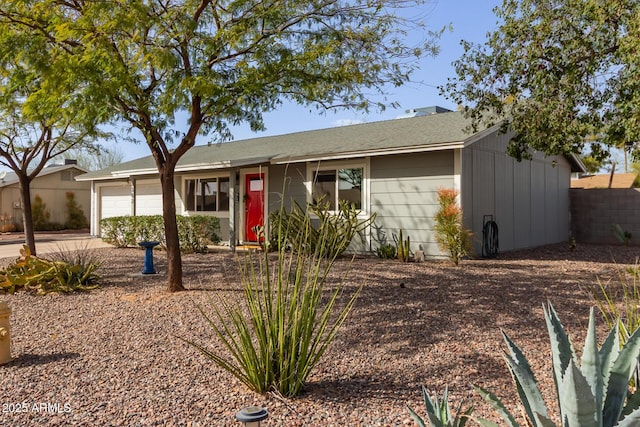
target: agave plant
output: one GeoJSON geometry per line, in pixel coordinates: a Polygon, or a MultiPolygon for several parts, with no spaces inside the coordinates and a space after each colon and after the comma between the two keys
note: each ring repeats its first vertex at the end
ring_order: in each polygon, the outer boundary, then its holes
{"type": "MultiPolygon", "coordinates": [[[[628,427],[640,425],[640,389],[631,393],[628,385],[640,353],[640,328],[636,329],[624,345],[620,348],[618,322],[613,326],[602,346],[598,349],[593,307],[590,313],[588,330],[580,365],[572,344],[553,307],[550,303],[544,310],[551,346],[554,378],[559,409],[563,427],[628,427]]],[[[503,332],[504,338],[509,351],[504,356],[513,378],[530,425],[536,427],[551,427],[557,425],[549,419],[548,411],[528,362],[516,344],[503,332]]],[[[479,387],[475,386],[483,398],[491,404],[508,426],[513,427],[519,426],[515,418],[495,395],[479,387]]],[[[485,419],[476,419],[484,427],[492,427],[497,425],[485,419]]]]}
{"type": "MultiPolygon", "coordinates": [[[[473,411],[473,407],[468,408],[466,411],[462,412],[462,402],[460,403],[452,420],[451,413],[448,398],[448,388],[445,388],[441,402],[435,394],[432,399],[424,385],[422,388],[428,424],[431,427],[464,427],[471,414],[473,411]]],[[[427,425],[423,419],[411,408],[408,408],[412,417],[419,427],[426,427],[427,425]]]]}

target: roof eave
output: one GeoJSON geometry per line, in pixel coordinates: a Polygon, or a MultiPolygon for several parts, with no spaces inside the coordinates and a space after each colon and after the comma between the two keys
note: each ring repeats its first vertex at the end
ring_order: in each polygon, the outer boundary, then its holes
{"type": "Polygon", "coordinates": [[[345,159],[350,159],[364,157],[400,154],[408,154],[420,152],[438,151],[463,148],[466,145],[464,141],[450,142],[417,146],[409,146],[387,149],[365,150],[338,153],[326,155],[292,156],[286,156],[276,157],[271,160],[271,163],[277,165],[281,164],[296,163],[315,161],[327,161],[345,159]]]}

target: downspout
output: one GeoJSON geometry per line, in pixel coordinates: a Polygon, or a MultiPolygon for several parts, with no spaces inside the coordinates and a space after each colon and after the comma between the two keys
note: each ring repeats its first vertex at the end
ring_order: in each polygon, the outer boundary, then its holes
{"type": "Polygon", "coordinates": [[[236,234],[237,206],[239,206],[239,198],[237,194],[236,188],[237,178],[237,169],[232,169],[230,174],[229,181],[229,204],[230,202],[229,211],[229,245],[232,253],[236,253],[236,244],[237,238],[236,234]]]}
{"type": "Polygon", "coordinates": [[[134,178],[129,178],[130,187],[131,203],[131,214],[132,216],[136,216],[136,179],[134,178]]]}

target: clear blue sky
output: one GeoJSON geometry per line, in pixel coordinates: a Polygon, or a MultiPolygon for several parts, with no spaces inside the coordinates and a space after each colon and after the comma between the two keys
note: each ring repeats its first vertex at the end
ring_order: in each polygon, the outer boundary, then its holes
{"type": "MultiPolygon", "coordinates": [[[[261,136],[277,135],[307,130],[333,127],[345,123],[369,122],[392,119],[402,114],[407,109],[437,105],[452,109],[457,107],[440,95],[437,86],[445,84],[448,77],[455,75],[451,63],[462,55],[461,39],[482,43],[486,38],[487,32],[496,28],[497,19],[491,10],[502,2],[498,0],[427,0],[427,4],[421,6],[414,14],[421,16],[428,28],[435,30],[449,24],[453,25],[453,30],[444,33],[440,42],[441,51],[437,57],[428,57],[422,60],[419,68],[412,77],[413,82],[399,88],[392,87],[386,95],[387,102],[399,102],[400,109],[388,109],[383,112],[371,111],[368,115],[358,112],[340,110],[336,112],[330,111],[322,115],[316,109],[289,104],[284,104],[280,110],[265,114],[266,131],[259,133],[252,132],[248,126],[240,126],[233,129],[234,141],[261,136]]],[[[126,154],[125,161],[149,155],[149,150],[145,143],[135,144],[124,143],[118,148],[126,154]]],[[[206,144],[208,140],[200,136],[197,145],[206,144]]],[[[137,135],[134,130],[129,136],[137,135]]]]}

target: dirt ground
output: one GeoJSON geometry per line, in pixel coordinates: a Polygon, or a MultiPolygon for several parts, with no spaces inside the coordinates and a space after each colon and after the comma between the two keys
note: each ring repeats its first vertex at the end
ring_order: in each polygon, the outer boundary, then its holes
{"type": "MultiPolygon", "coordinates": [[[[496,259],[465,260],[458,268],[445,262],[403,263],[371,257],[342,258],[336,264],[328,287],[344,283],[343,302],[362,285],[362,291],[348,320],[312,376],[302,396],[288,400],[271,393],[260,395],[252,392],[179,338],[192,340],[224,353],[197,307],[210,311],[211,297],[231,301],[243,298],[236,257],[227,251],[184,256],[184,282],[189,291],[175,294],[166,293],[164,252],[155,253],[157,275],[141,275],[143,251],[136,249],[94,249],[103,262],[103,287],[89,293],[40,297],[24,294],[0,295],[13,308],[12,353],[15,360],[2,368],[0,403],[45,402],[68,404],[69,412],[46,413],[30,411],[0,413],[0,425],[237,425],[233,415],[245,405],[261,405],[270,411],[265,426],[384,426],[413,425],[406,406],[423,413],[420,386],[440,394],[448,386],[453,404],[475,405],[477,415],[499,420],[471,387],[475,383],[496,393],[518,417],[517,394],[502,357],[504,349],[500,329],[508,333],[528,357],[552,414],[556,411],[548,341],[541,305],[552,302],[577,347],[581,348],[592,302],[586,290],[601,281],[615,287],[625,266],[634,266],[640,251],[638,247],[580,245],[573,251],[564,243],[535,249],[502,254],[496,259]]],[[[600,321],[600,336],[603,340],[605,326],[600,321]]]]}

